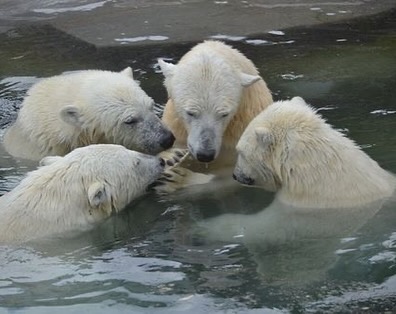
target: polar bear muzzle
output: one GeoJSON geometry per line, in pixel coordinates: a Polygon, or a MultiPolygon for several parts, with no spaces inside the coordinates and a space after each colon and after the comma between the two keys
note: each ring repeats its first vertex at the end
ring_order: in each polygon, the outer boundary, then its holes
{"type": "Polygon", "coordinates": [[[242,184],[247,185],[253,185],[255,184],[255,180],[252,178],[248,176],[237,170],[235,170],[232,176],[234,180],[235,180],[242,184]]]}
{"type": "Polygon", "coordinates": [[[203,126],[203,127],[196,126],[190,129],[187,142],[191,154],[200,162],[210,162],[217,158],[221,145],[221,134],[220,130],[214,129],[210,127],[203,126]]]}
{"type": "Polygon", "coordinates": [[[175,137],[171,131],[165,129],[163,134],[160,139],[160,146],[165,149],[171,148],[172,147],[175,140],[175,137]]]}

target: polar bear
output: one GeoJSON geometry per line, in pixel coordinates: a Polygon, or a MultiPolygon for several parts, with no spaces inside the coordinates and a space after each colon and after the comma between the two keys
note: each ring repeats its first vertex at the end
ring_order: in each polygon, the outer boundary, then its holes
{"type": "MultiPolygon", "coordinates": [[[[253,119],[242,135],[236,147],[238,156],[233,175],[234,179],[243,185],[254,186],[276,192],[274,203],[260,213],[265,219],[247,215],[225,215],[214,218],[209,224],[221,233],[216,237],[229,238],[240,230],[255,230],[248,225],[253,224],[260,228],[273,230],[275,215],[283,218],[277,222],[286,221],[288,215],[293,222],[293,228],[297,226],[310,215],[317,221],[318,232],[337,230],[336,226],[329,226],[327,218],[322,221],[330,228],[326,228],[318,222],[318,215],[329,216],[337,210],[341,212],[355,208],[369,207],[378,209],[373,203],[380,204],[394,195],[396,184],[396,177],[382,168],[352,141],[326,123],[321,116],[300,97],[295,97],[291,100],[275,102],[253,119]],[[220,227],[223,221],[229,228],[220,227]]],[[[265,236],[274,238],[275,231],[265,236]]],[[[305,233],[307,228],[303,227],[301,232],[305,233]]],[[[252,233],[253,238],[257,235],[256,231],[252,233]]]]}
{"type": "Polygon", "coordinates": [[[42,166],[28,174],[17,187],[0,198],[0,244],[24,242],[51,235],[86,229],[120,211],[138,197],[144,194],[149,186],[162,176],[167,163],[177,163],[183,153],[176,150],[168,153],[165,160],[159,156],[148,155],[126,149],[124,146],[112,144],[97,144],[78,148],[64,156],[47,156],[40,162],[42,166]]]}
{"type": "Polygon", "coordinates": [[[4,145],[6,150],[15,157],[35,160],[51,155],[64,155],[78,147],[94,144],[119,144],[131,149],[150,154],[155,154],[172,146],[174,141],[174,136],[155,114],[153,110],[154,102],[139,86],[133,79],[132,69],[129,67],[120,72],[116,72],[96,70],[86,70],[44,79],[36,84],[29,90],[20,110],[16,121],[6,132],[4,136],[4,145]]]}
{"type": "Polygon", "coordinates": [[[289,101],[277,102],[270,106],[252,121],[243,134],[237,146],[238,157],[234,172],[234,178],[243,184],[256,185],[268,190],[277,191],[277,198],[284,203],[298,207],[311,208],[329,208],[352,207],[362,205],[391,196],[395,188],[395,176],[383,169],[352,141],[326,123],[313,108],[307,105],[301,97],[295,97],[289,101]]]}
{"type": "Polygon", "coordinates": [[[163,120],[175,135],[176,139],[175,146],[187,147],[194,159],[206,163],[216,160],[216,164],[224,167],[226,163],[233,164],[235,160],[235,146],[244,129],[252,119],[272,102],[272,96],[265,82],[259,75],[253,63],[237,50],[219,41],[206,41],[195,46],[175,65],[159,59],[159,65],[165,78],[164,83],[168,91],[169,99],[164,109],[163,120]]]}
{"type": "Polygon", "coordinates": [[[321,116],[300,97],[296,97],[288,101],[275,102],[253,119],[242,135],[236,147],[238,156],[233,175],[234,179],[245,185],[252,186],[275,192],[275,198],[271,204],[259,212],[250,215],[236,214],[225,214],[200,222],[198,230],[206,234],[206,238],[214,241],[241,242],[247,247],[257,263],[259,272],[268,278],[269,273],[284,280],[287,275],[291,281],[299,282],[322,278],[335,259],[335,252],[340,246],[340,238],[351,236],[376,214],[388,202],[393,205],[396,185],[396,177],[383,169],[352,141],[326,123],[321,116]],[[294,271],[286,274],[276,260],[279,256],[268,252],[268,247],[277,246],[281,253],[282,247],[287,246],[289,250],[296,248],[297,252],[309,252],[312,263],[301,263],[301,259],[288,262],[287,268],[294,271]]]}

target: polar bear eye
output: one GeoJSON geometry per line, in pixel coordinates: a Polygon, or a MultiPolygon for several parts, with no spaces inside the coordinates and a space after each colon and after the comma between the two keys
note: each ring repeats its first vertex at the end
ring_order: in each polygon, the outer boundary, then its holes
{"type": "Polygon", "coordinates": [[[196,117],[197,115],[197,113],[193,111],[186,111],[186,114],[191,117],[196,117]]]}
{"type": "Polygon", "coordinates": [[[221,118],[225,118],[225,117],[229,116],[229,113],[221,113],[220,116],[221,118]]]}
{"type": "Polygon", "coordinates": [[[138,122],[139,120],[138,118],[134,117],[130,117],[128,118],[123,122],[128,125],[132,125],[138,122]]]}

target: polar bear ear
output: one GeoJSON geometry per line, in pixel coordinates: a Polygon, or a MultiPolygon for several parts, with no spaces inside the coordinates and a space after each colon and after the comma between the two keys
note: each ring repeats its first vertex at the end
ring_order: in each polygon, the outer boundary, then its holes
{"type": "Polygon", "coordinates": [[[119,72],[121,73],[121,74],[131,78],[133,79],[133,71],[131,67],[128,67],[123,70],[119,72]]]}
{"type": "Polygon", "coordinates": [[[45,166],[50,165],[57,161],[62,159],[64,157],[58,156],[46,156],[48,157],[44,157],[39,163],[39,166],[45,166]]]}
{"type": "Polygon", "coordinates": [[[255,130],[255,132],[258,142],[265,148],[269,146],[269,145],[273,143],[273,137],[269,129],[265,127],[257,127],[255,130]]]}
{"type": "Polygon", "coordinates": [[[165,62],[163,59],[158,59],[158,63],[162,72],[165,77],[169,77],[173,75],[176,65],[174,64],[165,62]]]}
{"type": "Polygon", "coordinates": [[[296,103],[297,103],[301,104],[306,105],[306,104],[305,100],[301,97],[297,96],[293,97],[291,100],[291,102],[296,103]]]}
{"type": "Polygon", "coordinates": [[[243,87],[247,87],[251,85],[261,79],[261,77],[257,75],[250,75],[245,73],[241,73],[240,76],[241,80],[241,84],[243,87]]]}
{"type": "Polygon", "coordinates": [[[94,183],[90,185],[87,192],[88,194],[88,199],[91,207],[93,208],[97,208],[101,207],[105,204],[105,208],[109,206],[110,206],[111,198],[106,188],[106,185],[102,182],[94,182],[94,183]]]}
{"type": "Polygon", "coordinates": [[[60,110],[60,115],[63,121],[71,125],[76,126],[81,126],[81,116],[79,108],[75,107],[77,106],[69,105],[70,106],[66,106],[60,110]]]}

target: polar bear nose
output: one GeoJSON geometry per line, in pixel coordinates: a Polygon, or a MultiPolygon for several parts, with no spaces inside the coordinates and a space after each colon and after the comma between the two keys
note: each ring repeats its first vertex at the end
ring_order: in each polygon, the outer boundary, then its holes
{"type": "Polygon", "coordinates": [[[209,162],[214,160],[215,156],[215,150],[209,150],[207,151],[197,152],[197,160],[201,162],[209,162]]]}
{"type": "Polygon", "coordinates": [[[232,178],[242,184],[247,185],[253,185],[255,181],[253,179],[242,174],[236,175],[238,174],[233,173],[232,178]]]}
{"type": "Polygon", "coordinates": [[[168,131],[168,133],[164,136],[161,138],[160,145],[162,148],[167,149],[173,146],[175,139],[174,134],[173,136],[172,132],[168,131]]]}

